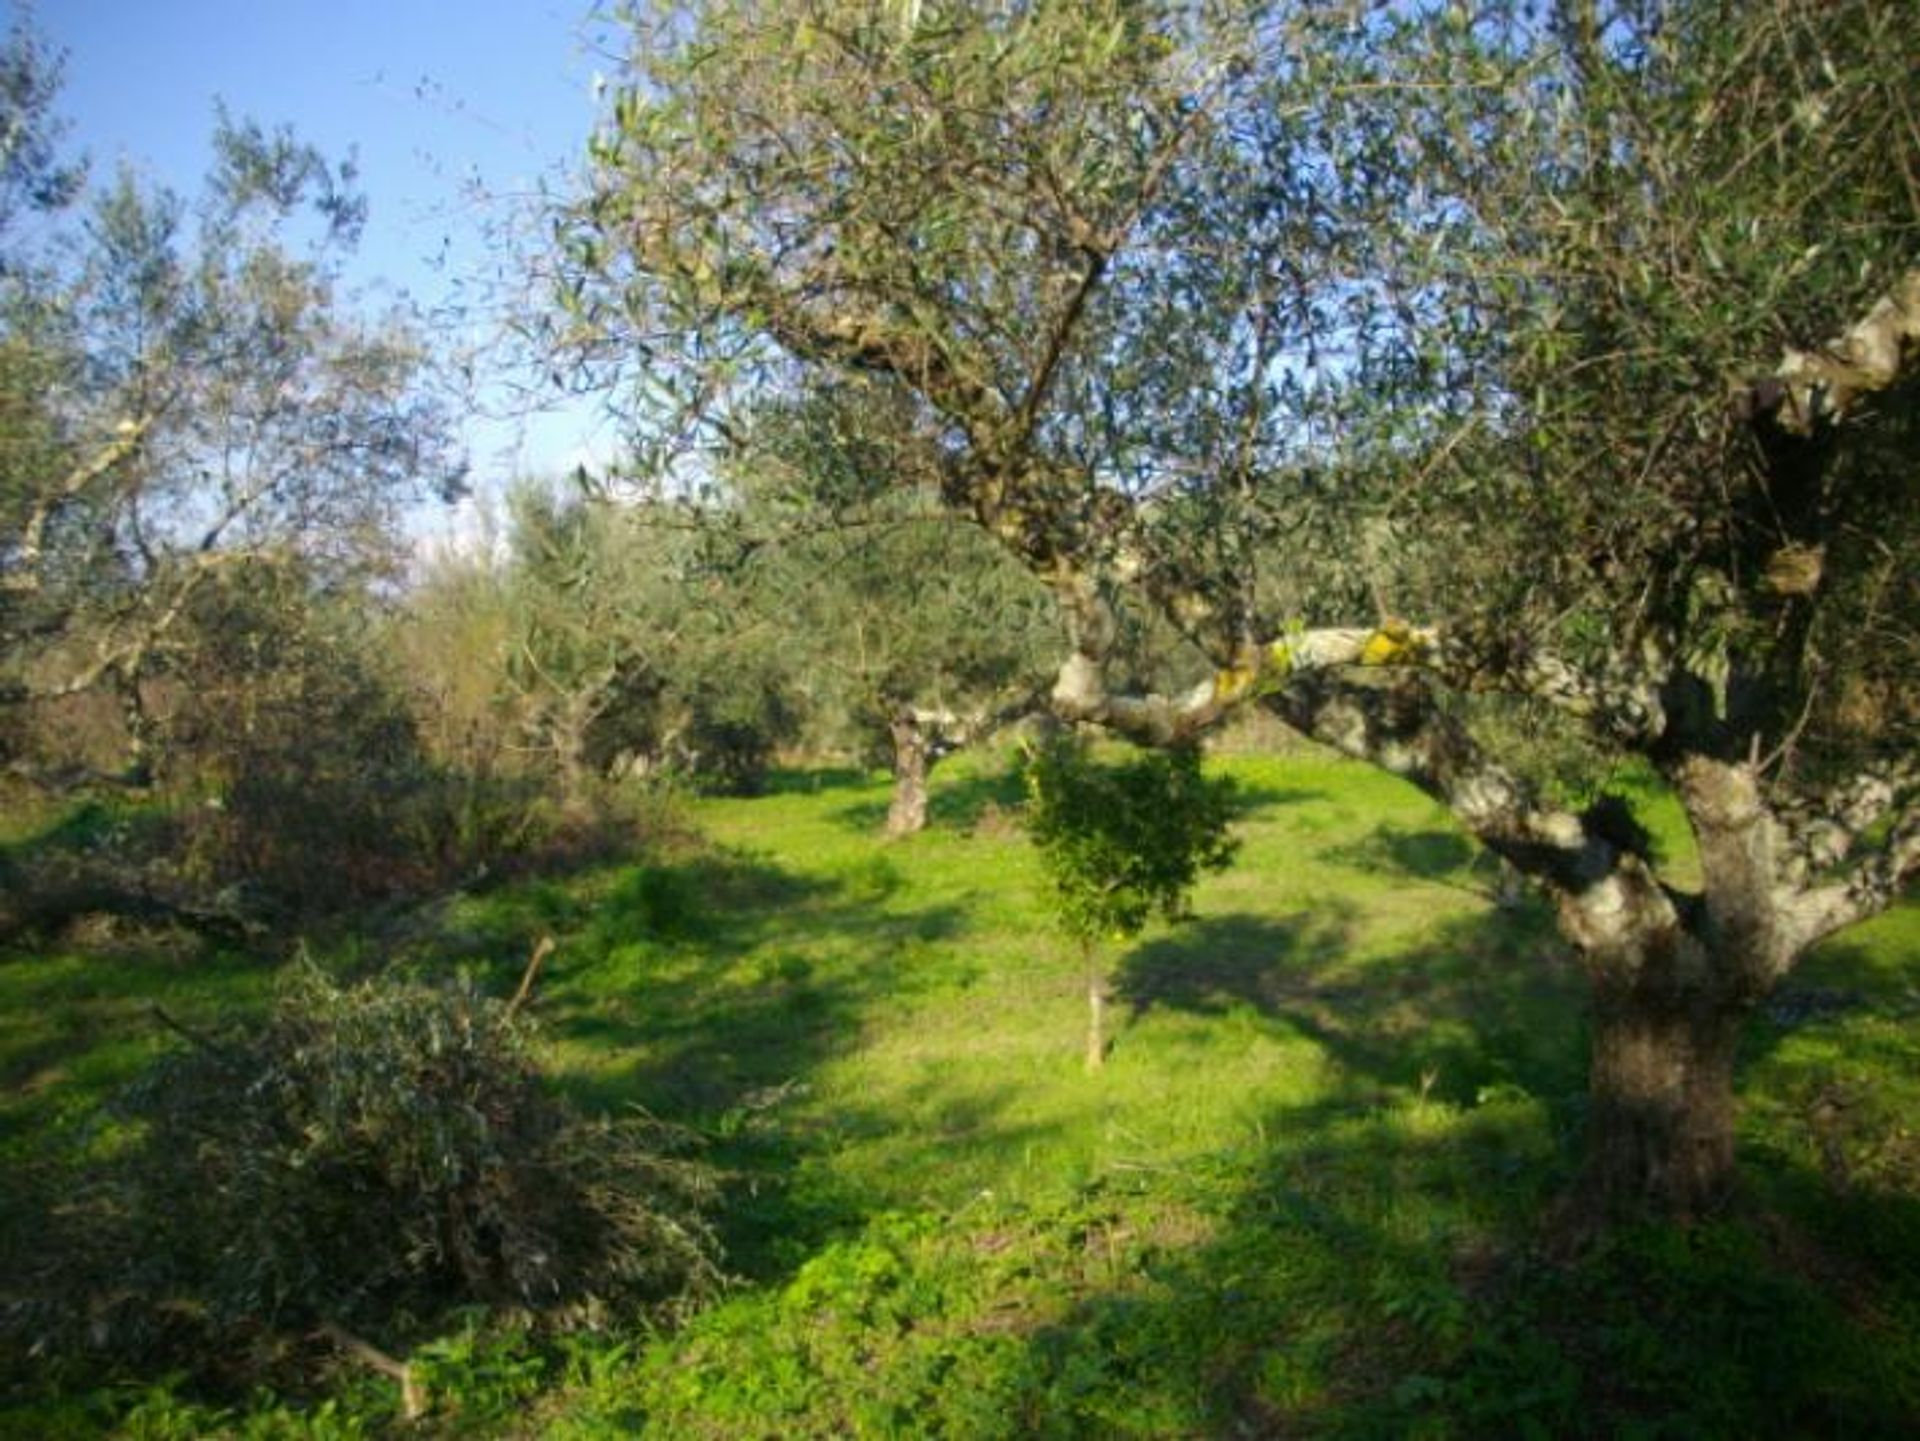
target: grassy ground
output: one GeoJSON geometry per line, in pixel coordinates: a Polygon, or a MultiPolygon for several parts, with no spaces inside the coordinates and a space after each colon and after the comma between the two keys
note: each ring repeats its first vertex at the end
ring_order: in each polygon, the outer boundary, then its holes
{"type": "MultiPolygon", "coordinates": [[[[559,942],[539,997],[562,1085],[590,1107],[636,1105],[701,1127],[734,1177],[725,1225],[736,1289],[676,1334],[595,1336],[554,1350],[511,1335],[453,1335],[424,1357],[449,1434],[709,1436],[1348,1435],[1900,1435],[1920,1424],[1920,1036],[1920,912],[1907,908],[1828,947],[1757,1022],[1741,1077],[1750,1201],[1737,1219],[1689,1233],[1634,1232],[1570,1266],[1545,1252],[1539,1220],[1578,1155],[1584,1064],[1579,984],[1541,912],[1492,904],[1493,872],[1431,803],[1381,774],[1306,753],[1225,760],[1243,788],[1242,856],[1198,893],[1195,918],[1113,955],[1120,1018],[1106,1071],[1083,1074],[1079,960],[1045,928],[1027,846],[1010,821],[1018,793],[991,764],[960,759],[936,775],[934,827],[904,844],[876,839],[887,796],[877,777],[829,772],[787,776],[772,795],[696,805],[701,842],[571,878],[454,900],[403,932],[332,948],[335,965],[476,970],[505,992],[541,934],[559,942]]],[[[85,1131],[103,1098],[161,1043],[150,1003],[186,1019],[263,994],[258,966],[190,952],[117,951],[106,943],[0,958],[0,1161],[85,1131]]],[[[329,1412],[197,1408],[164,1390],[19,1410],[17,1428],[343,1435],[386,1424],[392,1399],[368,1379],[347,1385],[329,1412]]],[[[1656,800],[1655,826],[1684,866],[1683,828],[1656,800]]]]}

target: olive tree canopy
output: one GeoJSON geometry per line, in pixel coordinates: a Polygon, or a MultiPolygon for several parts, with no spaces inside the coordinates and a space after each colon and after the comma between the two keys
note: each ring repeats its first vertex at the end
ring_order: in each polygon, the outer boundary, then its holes
{"type": "Polygon", "coordinates": [[[0,701],[44,699],[114,684],[136,705],[140,679],[182,635],[193,598],[216,575],[240,566],[297,560],[320,586],[345,584],[390,559],[400,505],[425,493],[457,491],[462,478],[424,340],[400,313],[362,318],[340,288],[339,262],[356,241],[365,212],[350,164],[336,166],[292,135],[220,115],[213,131],[213,169],[196,200],[147,185],[127,169],[88,191],[80,168],[59,158],[58,62],[22,27],[0,53],[0,568],[0,701]]]}

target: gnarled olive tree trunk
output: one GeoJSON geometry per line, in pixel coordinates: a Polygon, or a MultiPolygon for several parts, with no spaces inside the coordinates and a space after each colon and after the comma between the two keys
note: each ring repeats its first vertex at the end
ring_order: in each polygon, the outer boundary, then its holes
{"type": "Polygon", "coordinates": [[[1590,1067],[1587,1154],[1573,1209],[1596,1216],[1645,1212],[1686,1219],[1713,1210],[1729,1195],[1735,1176],[1734,1064],[1742,1025],[1758,997],[1739,978],[1749,968],[1697,932],[1707,909],[1656,887],[1645,873],[1623,883],[1617,875],[1586,891],[1559,895],[1561,930],[1577,945],[1590,984],[1590,1067]]]}
{"type": "MultiPolygon", "coordinates": [[[[1835,895],[1804,883],[1807,868],[1784,821],[1765,801],[1755,766],[1694,756],[1668,770],[1698,843],[1702,876],[1698,896],[1661,887],[1639,856],[1617,856],[1605,877],[1585,887],[1559,885],[1556,896],[1562,932],[1579,947],[1591,985],[1590,1133],[1579,1206],[1599,1215],[1646,1212],[1677,1218],[1695,1217],[1723,1203],[1735,1184],[1736,1059],[1743,1026],[1759,1004],[1837,917],[1835,895]]],[[[1855,892],[1848,910],[1868,898],[1855,892]]]]}
{"type": "Polygon", "coordinates": [[[1638,857],[1618,857],[1607,873],[1586,885],[1552,885],[1562,934],[1577,947],[1590,987],[1590,1071],[1587,1155],[1572,1211],[1598,1217],[1641,1211],[1685,1219],[1712,1210],[1726,1198],[1735,1178],[1734,1064],[1740,1029],[1757,996],[1741,978],[1750,968],[1717,946],[1706,922],[1711,907],[1666,889],[1638,857]]]}
{"type": "Polygon", "coordinates": [[[1589,1134],[1586,1168],[1579,1200],[1583,1207],[1604,1214],[1640,1211],[1685,1218],[1711,1211],[1727,1197],[1735,1178],[1735,1124],[1734,1059],[1746,1007],[1658,981],[1617,987],[1598,980],[1593,988],[1589,1134]]]}
{"type": "Polygon", "coordinates": [[[942,707],[932,708],[906,703],[890,704],[883,712],[890,742],[893,788],[885,832],[890,839],[923,831],[928,819],[930,773],[941,760],[1029,712],[1035,702],[1032,689],[1016,687],[1011,696],[964,715],[942,707]]]}
{"type": "Polygon", "coordinates": [[[933,761],[933,741],[914,709],[904,707],[893,712],[887,723],[892,752],[893,789],[885,830],[887,837],[895,838],[917,833],[926,827],[929,792],[929,775],[933,761]]]}

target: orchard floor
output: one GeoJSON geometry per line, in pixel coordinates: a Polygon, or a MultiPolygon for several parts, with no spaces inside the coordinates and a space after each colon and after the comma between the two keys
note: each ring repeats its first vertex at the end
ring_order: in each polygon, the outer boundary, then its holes
{"type": "MultiPolygon", "coordinates": [[[[537,998],[559,1083],[587,1108],[637,1106],[701,1130],[728,1172],[729,1293],[671,1335],[609,1331],[556,1344],[474,1323],[419,1352],[434,1415],[403,1429],[384,1378],[344,1373],[333,1397],[210,1402],[165,1383],[22,1396],[0,1416],[0,1435],[462,1435],[715,1437],[1336,1436],[1859,1436],[1920,1434],[1920,907],[1909,906],[1826,947],[1754,1022],[1740,1073],[1746,1194],[1724,1220],[1687,1231],[1631,1230],[1569,1262],[1542,1221],[1570,1180],[1583,1126],[1583,988],[1541,909],[1495,905],[1493,868],[1434,805],[1394,779],[1308,751],[1217,759],[1240,782],[1242,850],[1232,870],[1203,882],[1192,919],[1112,950],[1116,1023],[1107,1067],[1083,1071],[1084,989],[1077,955],[1049,931],[1012,784],[995,760],[960,757],[935,774],[932,827],[906,842],[883,843],[884,778],[851,772],[784,773],[767,796],[691,803],[692,837],[635,862],[450,900],[405,935],[331,941],[321,959],[343,969],[470,970],[505,994],[541,935],[557,942],[537,998]]],[[[104,1100],[167,1040],[150,1007],[187,1019],[261,1003],[272,977],[247,957],[141,949],[107,937],[35,954],[0,952],[0,1164],[87,1136],[104,1100]]],[[[1676,811],[1647,795],[1654,825],[1683,875],[1688,846],[1676,811]]]]}

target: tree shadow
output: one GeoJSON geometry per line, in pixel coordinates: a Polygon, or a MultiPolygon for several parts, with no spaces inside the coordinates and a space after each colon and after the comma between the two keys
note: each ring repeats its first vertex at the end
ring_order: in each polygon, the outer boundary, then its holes
{"type": "Polygon", "coordinates": [[[1107,1434],[1099,1407],[1123,1395],[1131,1413],[1155,1418],[1147,1434],[1266,1436],[1911,1435],[1920,1410],[1907,1335],[1889,1317],[1914,1314],[1920,1209],[1909,1196],[1857,1197],[1817,1236],[1794,1224],[1719,1223],[1685,1231],[1653,1225],[1614,1233],[1605,1246],[1568,1262],[1543,1249],[1527,1221],[1554,1179],[1523,1110],[1492,1106],[1455,1119],[1444,1134],[1418,1134],[1415,1111],[1386,1115],[1333,1102],[1269,1115],[1267,1135],[1294,1138],[1216,1178],[1214,1226],[1201,1244],[1121,1258],[1116,1276],[1028,1335],[1035,1416],[1051,1434],[1107,1434]]]}
{"type": "Polygon", "coordinates": [[[1340,909],[1275,919],[1244,914],[1200,920],[1123,958],[1119,989],[1139,1018],[1163,1009],[1206,1015],[1246,1014],[1314,1040],[1334,1067],[1312,1102],[1264,1108],[1254,1142],[1212,1159],[1194,1194],[1212,1222],[1195,1245],[1148,1247],[1027,1337],[1035,1420],[1066,1435],[1103,1430],[1101,1405],[1122,1394],[1155,1434],[1286,1435],[1910,1435],[1920,1418],[1920,1383],[1899,1318],[1920,1314],[1920,1205],[1908,1176],[1883,1185],[1837,1178],[1800,1156],[1748,1155],[1772,1210],[1691,1228],[1626,1228],[1571,1260],[1552,1249],[1539,1217],[1574,1175],[1584,1087],[1583,984],[1541,915],[1463,917],[1390,954],[1355,958],[1356,918],[1340,909]]]}
{"type": "Polygon", "coordinates": [[[1249,818],[1267,810],[1327,800],[1327,793],[1320,788],[1252,783],[1236,777],[1232,793],[1236,817],[1249,818]]]}
{"type": "Polygon", "coordinates": [[[1321,857],[1327,861],[1365,873],[1401,875],[1490,898],[1500,894],[1500,861],[1458,830],[1441,827],[1412,827],[1384,821],[1359,841],[1322,850],[1321,857]]]}
{"type": "MultiPolygon", "coordinates": [[[[980,830],[996,832],[1017,827],[1027,798],[1018,768],[1008,765],[953,774],[938,766],[930,774],[928,826],[968,833],[980,830]]],[[[1268,810],[1323,799],[1326,792],[1313,788],[1248,783],[1237,779],[1232,794],[1237,818],[1250,818],[1268,810]]],[[[833,812],[835,820],[860,833],[878,832],[886,821],[889,799],[873,798],[850,802],[833,812]]]]}
{"type": "Polygon", "coordinates": [[[1774,1055],[1790,1037],[1874,1019],[1902,1022],[1920,1015],[1920,983],[1888,975],[1866,946],[1847,940],[1825,942],[1803,960],[1758,1007],[1757,1016],[1744,1035],[1741,1053],[1742,1063],[1755,1063],[1774,1055]]]}
{"type": "Polygon", "coordinates": [[[1423,1097],[1469,1105],[1489,1087],[1512,1086],[1559,1104],[1576,1100],[1582,1084],[1577,1030],[1583,990],[1542,917],[1496,915],[1451,922],[1417,945],[1355,967],[1353,953],[1359,910],[1344,902],[1280,919],[1242,914],[1196,920],[1122,958],[1116,991],[1137,1018],[1157,1006],[1208,1015],[1241,1006],[1315,1040],[1345,1073],[1375,1090],[1413,1088],[1423,1097]]]}
{"type": "Polygon", "coordinates": [[[1026,797],[1022,779],[1013,767],[1003,766],[994,769],[950,777],[942,783],[937,770],[929,801],[929,820],[932,824],[956,830],[971,832],[998,817],[1012,822],[1024,806],[1026,797]]]}
{"type": "Polygon", "coordinates": [[[759,795],[766,796],[820,795],[827,792],[861,788],[871,783],[872,772],[853,766],[810,768],[775,768],[768,771],[762,781],[759,795]]]}
{"type": "MultiPolygon", "coordinates": [[[[905,908],[869,866],[832,876],[799,874],[756,857],[721,850],[635,867],[615,876],[587,907],[561,926],[533,1008],[556,1051],[558,1084],[581,1106],[609,1112],[634,1106],[707,1135],[715,1158],[738,1182],[721,1224],[732,1268],[750,1276],[776,1275],[864,1214],[864,1199],[824,1186],[825,1168],[806,1164],[834,1142],[805,1112],[810,1076],[860,1041],[866,1015],[928,983],[912,960],[928,946],[959,935],[967,921],[959,904],[905,908]]],[[[522,916],[513,939],[498,937],[485,968],[490,990],[509,986],[538,928],[538,917],[522,916]]]]}
{"type": "MultiPolygon", "coordinates": [[[[885,799],[864,799],[849,802],[834,809],[830,817],[845,828],[857,833],[878,836],[883,828],[889,809],[889,801],[885,799]]],[[[931,798],[929,808],[931,815],[931,798]]]]}

